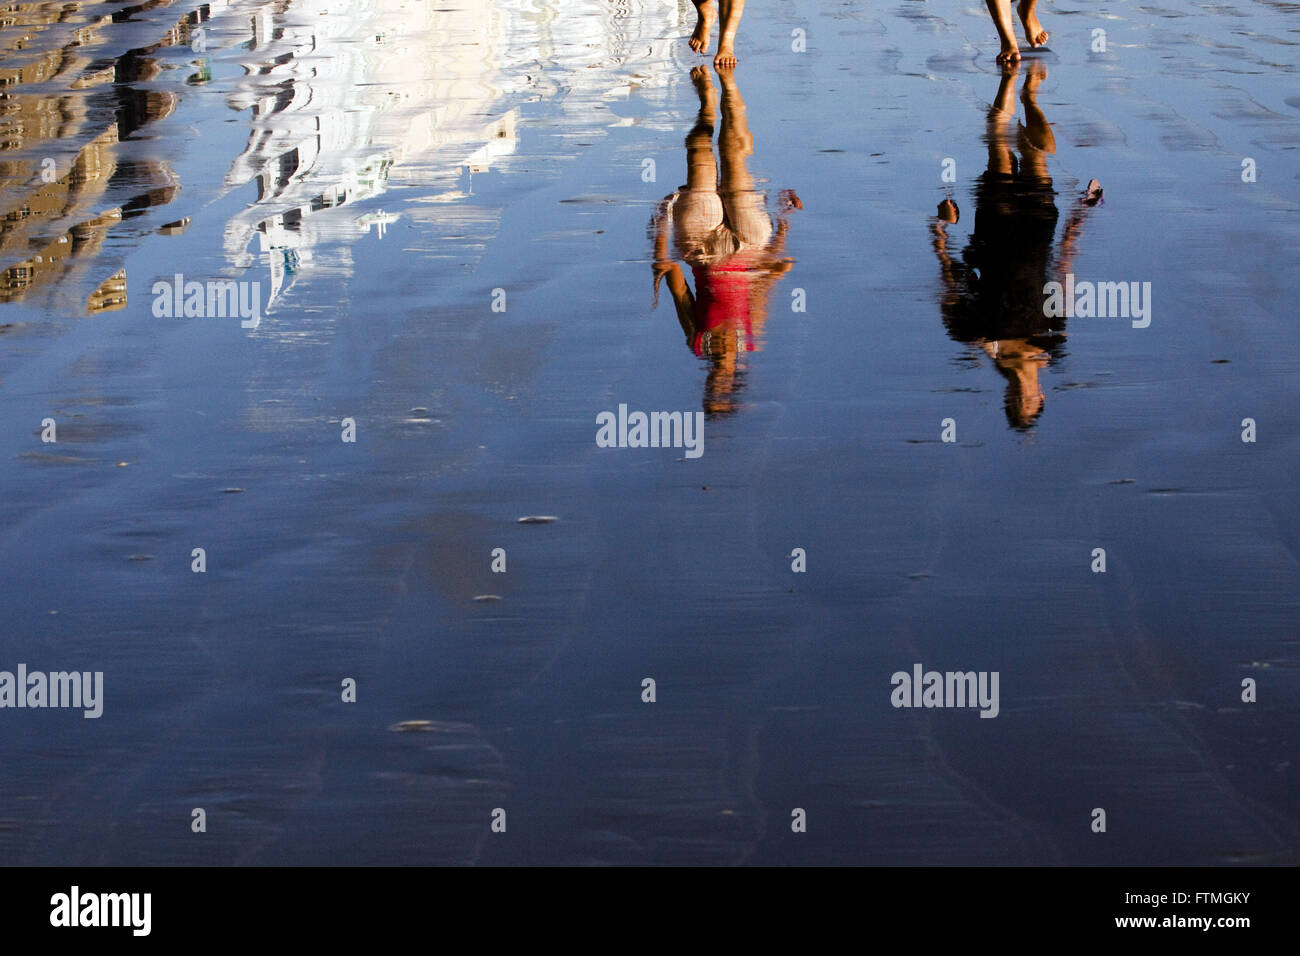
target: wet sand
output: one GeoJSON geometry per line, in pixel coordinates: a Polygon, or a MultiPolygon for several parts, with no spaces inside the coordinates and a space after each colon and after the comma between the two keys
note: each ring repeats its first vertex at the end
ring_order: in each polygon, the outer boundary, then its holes
{"type": "Polygon", "coordinates": [[[969,290],[992,281],[986,264],[951,287],[936,248],[936,205],[950,196],[961,211],[946,244],[959,273],[999,208],[985,193],[997,42],[982,4],[800,5],[748,5],[735,78],[753,148],[742,160],[775,217],[781,189],[797,192],[781,255],[793,263],[752,310],[748,339],[717,328],[694,350],[665,288],[654,303],[656,210],[687,179],[686,139],[699,119],[689,3],[453,3],[414,16],[378,1],[343,19],[316,2],[215,4],[200,24],[190,4],[147,6],[107,23],[103,4],[83,4],[52,25],[32,6],[25,50],[6,42],[0,67],[24,70],[4,104],[11,145],[4,172],[4,296],[0,309],[2,668],[104,671],[104,712],[0,710],[0,851],[18,864],[1278,864],[1300,859],[1297,801],[1297,384],[1295,253],[1300,236],[1300,105],[1293,15],[1278,3],[1179,10],[1124,3],[1105,16],[1041,7],[1051,47],[1014,77],[1009,140],[1018,175],[1040,162],[1056,217],[1048,251],[1082,279],[1152,283],[1151,325],[1077,316],[1052,329],[999,328],[969,290]],[[255,330],[232,318],[155,318],[151,287],[174,276],[260,282],[267,304],[255,330]],[[925,668],[1000,672],[1000,713],[891,707],[891,673],[925,668]],[[596,447],[596,414],[618,409],[707,411],[704,451],[596,447]],[[1023,149],[1024,82],[1037,70],[1033,103],[1050,125],[1056,152],[1023,149]],[[1064,250],[1060,238],[1091,178],[1105,187],[1064,250]],[[1041,407],[1019,414],[1027,375],[1041,386],[1041,407]],[[190,832],[192,808],[207,810],[207,834],[190,832]],[[507,833],[490,832],[492,809],[507,809],[507,833]],[[791,809],[807,810],[807,833],[791,833],[791,809]],[[1241,702],[1242,679],[1258,681],[1258,703],[1241,702]],[[61,178],[40,181],[46,155],[61,178]]]}

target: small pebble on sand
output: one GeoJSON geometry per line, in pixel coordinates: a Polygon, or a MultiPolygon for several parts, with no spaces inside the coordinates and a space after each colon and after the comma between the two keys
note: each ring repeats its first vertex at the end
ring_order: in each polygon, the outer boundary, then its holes
{"type": "Polygon", "coordinates": [[[392,725],[388,729],[393,732],[422,732],[432,730],[433,725],[432,721],[426,720],[407,720],[392,725]]]}

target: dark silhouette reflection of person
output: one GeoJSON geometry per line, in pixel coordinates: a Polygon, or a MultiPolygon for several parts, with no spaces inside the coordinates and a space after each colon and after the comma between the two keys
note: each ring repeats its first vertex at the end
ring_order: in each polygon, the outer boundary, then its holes
{"type": "Polygon", "coordinates": [[[701,102],[697,122],[685,140],[688,168],[687,183],[662,201],[651,223],[654,243],[654,303],[657,307],[660,281],[665,279],[689,348],[709,362],[703,407],[710,416],[734,411],[744,372],[741,353],[757,350],[766,318],[767,300],[773,286],[794,264],[782,256],[788,224],[786,214],[802,205],[794,191],[782,191],[780,211],[775,225],[745,163],[754,150],[744,106],[731,69],[719,69],[720,125],[713,83],[707,68],[697,67],[690,72],[701,102]],[[695,284],[694,294],[687,283],[680,264],[672,259],[673,253],[691,268],[695,284]],[[718,160],[713,153],[714,124],[719,125],[718,160]],[[673,251],[668,246],[671,231],[673,251]]]}
{"type": "Polygon", "coordinates": [[[1003,72],[996,100],[987,116],[988,167],[975,186],[975,226],[959,261],[950,254],[946,226],[958,222],[958,207],[950,198],[941,202],[932,227],[932,245],[940,263],[942,284],[940,300],[944,323],[952,339],[980,347],[1007,381],[1005,407],[1009,425],[1020,430],[1032,429],[1044,408],[1044,396],[1038,377],[1040,367],[1060,358],[1065,319],[1044,316],[1045,283],[1069,272],[1086,214],[1101,199],[1101,185],[1093,179],[1071,210],[1058,245],[1053,247],[1058,216],[1053,185],[1045,158],[1056,150],[1053,133],[1036,101],[1036,90],[1046,75],[1046,66],[1036,62],[1028,66],[1020,95],[1026,118],[1016,134],[1019,161],[1013,149],[1010,125],[1015,118],[1014,84],[1019,68],[1013,64],[1003,72]]]}

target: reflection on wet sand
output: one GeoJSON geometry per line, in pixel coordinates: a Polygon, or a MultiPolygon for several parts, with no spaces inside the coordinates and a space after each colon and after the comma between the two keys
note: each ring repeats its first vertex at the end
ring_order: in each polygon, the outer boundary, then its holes
{"type": "Polygon", "coordinates": [[[788,225],[787,212],[803,206],[793,190],[782,191],[776,226],[767,211],[764,194],[756,189],[745,158],[753,153],[753,139],[747,123],[745,106],[731,69],[718,70],[721,91],[720,116],[714,84],[706,67],[695,67],[691,75],[701,102],[697,122],[686,138],[687,183],[663,200],[652,222],[654,241],[653,269],[656,306],[660,282],[665,279],[690,350],[710,361],[703,406],[710,416],[734,412],[746,369],[740,354],[758,350],[767,316],[767,301],[773,287],[793,265],[793,260],[782,257],[788,225]],[[690,267],[696,285],[693,293],[678,262],[673,261],[668,242],[671,231],[675,255],[690,267]],[[715,124],[719,129],[717,159],[712,145],[715,124]]]}
{"type": "Polygon", "coordinates": [[[1101,195],[1101,187],[1094,179],[1072,208],[1059,242],[1053,247],[1058,216],[1053,185],[1045,157],[1056,149],[1053,133],[1037,103],[1035,93],[1048,71],[1037,61],[1026,68],[1021,94],[1026,120],[1013,137],[1009,124],[1015,119],[1014,84],[1018,69],[1013,66],[1003,73],[995,102],[988,112],[985,138],[988,146],[988,165],[975,187],[976,209],[974,230],[959,260],[950,253],[947,225],[958,222],[959,209],[952,199],[942,201],[932,227],[932,245],[940,264],[942,285],[940,301],[945,326],[953,339],[979,347],[1006,379],[1005,411],[1012,428],[1030,430],[1043,412],[1044,396],[1038,376],[1040,368],[1062,356],[1065,319],[1044,316],[1044,284],[1069,273],[1084,220],[1101,195]]]}
{"type": "MultiPolygon", "coordinates": [[[[1285,483],[1298,446],[1285,433],[1298,352],[1283,329],[1296,301],[1284,264],[1300,226],[1278,168],[1300,135],[1280,59],[1285,15],[1116,18],[1118,56],[1100,62],[1066,46],[1051,67],[1060,156],[1045,157],[1064,202],[1041,188],[1047,129],[1031,111],[1021,160],[1010,115],[1028,65],[1005,84],[989,180],[936,227],[951,327],[1014,379],[1014,341],[1046,332],[996,305],[1021,271],[1034,308],[1059,257],[1077,168],[1121,196],[1080,242],[1076,272],[1132,262],[1132,276],[1164,283],[1180,336],[1094,334],[1071,354],[1071,380],[1144,384],[1049,399],[1052,440],[1020,446],[1015,430],[962,427],[969,451],[899,442],[953,407],[948,387],[976,376],[934,356],[969,352],[938,325],[929,232],[904,255],[896,238],[929,228],[931,159],[945,136],[980,154],[984,100],[999,83],[942,54],[983,11],[850,11],[847,4],[799,4],[812,55],[790,57],[788,10],[749,3],[742,85],[760,148],[751,170],[816,169],[790,182],[815,214],[781,251],[752,191],[739,96],[705,89],[704,131],[687,147],[692,171],[652,187],[639,177],[643,159],[678,149],[700,106],[671,0],[393,0],[241,0],[209,29],[210,83],[187,86],[197,56],[187,44],[145,53],[194,1],[104,22],[40,87],[10,84],[6,202],[49,189],[53,210],[14,224],[1,268],[35,256],[60,235],[98,248],[0,309],[3,503],[0,509],[7,661],[106,671],[105,720],[8,712],[0,790],[0,851],[14,864],[1045,864],[1295,862],[1295,765],[1285,743],[1292,711],[1235,706],[1236,678],[1283,679],[1295,671],[1296,568],[1285,559],[1297,525],[1285,483]],[[621,402],[673,409],[710,374],[710,404],[746,404],[699,459],[600,452],[588,413],[621,402]],[[153,278],[267,278],[263,250],[294,286],[252,337],[234,321],[159,321],[147,302],[153,278]],[[887,677],[913,665],[1002,671],[1003,715],[893,709],[887,677]],[[693,177],[657,223],[656,270],[675,279],[689,359],[663,306],[652,323],[610,323],[649,304],[644,227],[656,199],[693,177]],[[128,264],[132,301],[109,322],[61,321],[101,283],[128,264]],[[816,321],[773,315],[781,345],[748,357],[746,336],[816,279],[816,321]],[[140,122],[134,90],[180,97],[168,120],[140,122]],[[131,220],[134,199],[168,187],[166,160],[186,193],[131,220]],[[1011,499],[1026,530],[1009,549],[987,525],[1011,499]],[[1258,416],[1269,440],[1242,447],[1225,413],[1258,416]],[[1260,148],[1260,183],[1236,182],[1237,144],[1260,148]],[[768,266],[728,273],[726,254],[746,243],[768,266]],[[59,188],[38,178],[47,153],[63,178],[83,149],[82,171],[59,188]],[[1082,541],[1124,556],[1094,579],[1082,541]],[[1115,821],[1112,838],[1089,831],[1093,794],[1115,821]],[[381,244],[361,227],[400,213],[381,244]],[[199,803],[209,815],[203,839],[185,824],[199,803]],[[495,807],[510,809],[509,836],[489,829],[495,807]],[[341,417],[354,417],[359,443],[339,442],[341,417]],[[488,309],[496,286],[510,291],[508,314],[488,309]],[[36,434],[46,416],[58,420],[59,445],[36,434]],[[358,704],[340,701],[342,678],[356,678],[358,704]],[[496,547],[509,552],[509,573],[488,565],[496,547]],[[658,681],[658,703],[642,701],[644,676],[658,681]],[[191,573],[194,546],[207,552],[207,573],[191,573]],[[747,197],[719,187],[737,173],[747,197]],[[111,209],[123,218],[77,231],[111,209]],[[1158,214],[1176,227],[1140,232],[1158,214]]],[[[3,61],[13,71],[118,5],[84,4],[3,61]]],[[[111,308],[126,290],[119,276],[92,303],[111,308]]]]}
{"type": "Polygon", "coordinates": [[[243,62],[248,76],[230,101],[232,108],[251,110],[249,143],[225,176],[228,188],[255,181],[257,203],[228,222],[224,242],[227,254],[239,267],[253,264],[249,242],[256,234],[259,252],[270,267],[270,305],[300,276],[330,266],[316,257],[332,239],[328,254],[342,258],[332,268],[345,273],[351,269],[346,246],[375,227],[379,236],[399,216],[379,209],[357,216],[317,215],[381,196],[395,167],[404,166],[407,178],[421,179],[463,168],[478,172],[515,149],[517,111],[496,108],[507,81],[500,69],[509,56],[506,37],[512,11],[502,8],[486,13],[476,5],[423,10],[415,15],[404,3],[378,2],[344,17],[323,17],[332,5],[314,0],[301,0],[255,17],[252,55],[243,62]]]}
{"type": "MultiPolygon", "coordinates": [[[[21,300],[40,288],[85,283],[81,268],[103,251],[108,235],[136,214],[176,199],[180,179],[137,131],[176,112],[181,99],[170,71],[181,67],[187,87],[210,83],[213,73],[206,50],[233,51],[245,74],[226,97],[226,106],[248,115],[248,146],[231,161],[224,180],[227,191],[254,183],[256,201],[227,221],[223,245],[232,276],[262,260],[270,269],[270,308],[293,282],[312,273],[350,275],[353,268],[349,246],[374,229],[381,236],[400,214],[372,207],[398,168],[406,185],[438,182],[439,190],[416,200],[441,205],[465,197],[466,174],[482,173],[517,147],[518,102],[558,92],[536,64],[564,71],[567,95],[626,96],[631,88],[605,70],[576,71],[570,57],[590,68],[593,50],[605,67],[638,60],[646,25],[661,22],[672,5],[663,0],[601,8],[598,15],[563,17],[522,0],[450,3],[413,11],[400,0],[376,0],[342,14],[326,0],[236,3],[214,0],[170,23],[157,18],[174,0],[151,0],[121,8],[100,3],[16,4],[5,9],[0,37],[0,150],[16,157],[0,164],[5,203],[0,218],[0,302],[21,300]],[[320,215],[358,203],[370,203],[364,214],[320,215]]],[[[89,311],[120,307],[125,300],[102,285],[90,295],[89,311]]],[[[175,236],[187,220],[181,218],[158,229],[175,236]]]]}
{"type": "MultiPolygon", "coordinates": [[[[162,48],[190,44],[193,28],[211,16],[213,3],[181,17],[157,42],[116,55],[94,58],[87,54],[107,42],[106,31],[141,12],[167,3],[154,2],[96,15],[97,4],[18,4],[7,9],[3,25],[24,28],[4,35],[5,69],[0,74],[0,150],[29,153],[43,149],[51,154],[0,163],[6,200],[0,215],[0,257],[23,256],[0,271],[0,303],[21,300],[37,288],[70,277],[74,264],[87,263],[100,253],[110,229],[147,209],[171,202],[181,189],[167,162],[160,159],[119,160],[115,148],[143,126],[170,116],[179,102],[175,94],[133,85],[155,79],[163,69],[155,56],[162,48]],[[28,88],[65,80],[67,84],[55,92],[24,92],[28,88]],[[118,190],[128,191],[125,201],[94,211],[118,190]],[[95,88],[109,84],[109,101],[95,95],[95,88]],[[67,160],[68,142],[81,144],[67,160]]],[[[126,303],[125,275],[120,269],[98,284],[85,305],[90,313],[123,308],[126,303]]]]}

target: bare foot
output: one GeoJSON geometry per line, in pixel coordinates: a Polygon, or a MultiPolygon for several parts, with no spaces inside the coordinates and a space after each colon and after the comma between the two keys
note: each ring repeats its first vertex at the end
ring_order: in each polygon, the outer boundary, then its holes
{"type": "Polygon", "coordinates": [[[737,57],[735,56],[734,47],[731,42],[720,40],[719,50],[714,59],[714,67],[718,70],[730,70],[735,68],[738,63],[737,57]]]}
{"type": "Polygon", "coordinates": [[[1020,0],[1017,9],[1018,14],[1024,28],[1027,41],[1031,48],[1036,48],[1044,45],[1049,37],[1048,33],[1039,22],[1033,9],[1035,0],[1020,0]]]}
{"type": "Polygon", "coordinates": [[[698,53],[705,53],[708,48],[712,28],[715,21],[717,8],[714,0],[699,0],[696,4],[698,18],[696,27],[689,41],[690,48],[698,53]]]}
{"type": "Polygon", "coordinates": [[[1017,45],[1013,39],[1002,43],[1002,48],[996,59],[996,63],[1001,66],[1011,66],[1019,62],[1021,55],[1017,45]]]}

